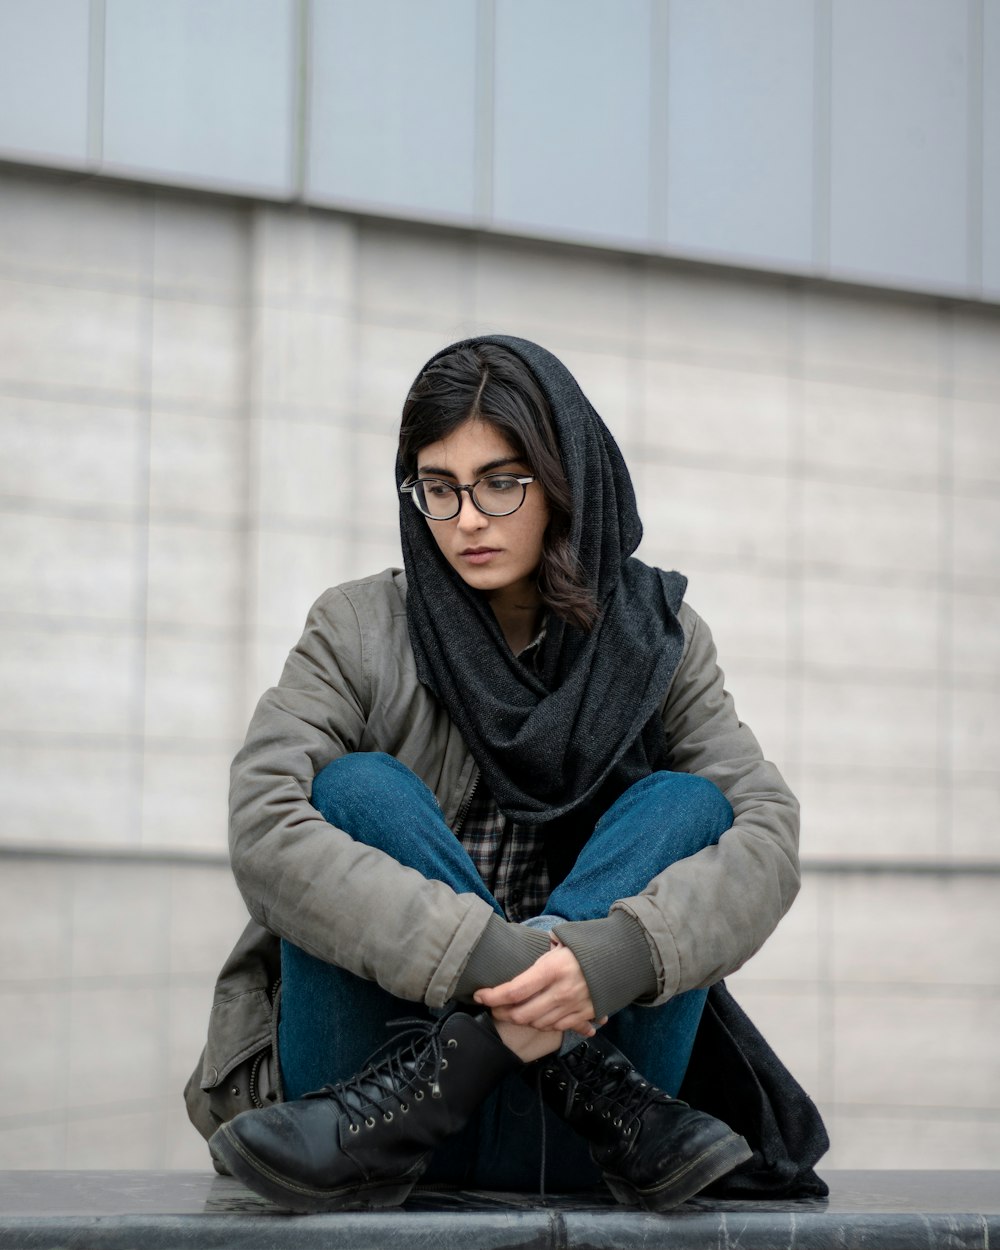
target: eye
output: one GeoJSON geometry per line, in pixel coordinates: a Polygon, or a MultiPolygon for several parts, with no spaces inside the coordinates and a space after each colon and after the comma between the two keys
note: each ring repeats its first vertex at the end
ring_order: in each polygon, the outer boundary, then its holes
{"type": "Polygon", "coordinates": [[[448,484],[438,480],[432,479],[424,479],[422,482],[423,490],[426,496],[439,499],[445,497],[451,492],[451,488],[448,484]]]}
{"type": "Polygon", "coordinates": [[[487,477],[486,482],[490,490],[500,493],[505,493],[518,489],[520,484],[515,477],[504,475],[495,475],[487,477]]]}

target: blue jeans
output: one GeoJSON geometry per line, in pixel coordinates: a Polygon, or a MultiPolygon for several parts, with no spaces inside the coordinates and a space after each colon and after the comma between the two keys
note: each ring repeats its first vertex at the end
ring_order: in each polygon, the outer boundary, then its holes
{"type": "MultiPolygon", "coordinates": [[[[634,784],[603,814],[566,879],[553,890],[544,911],[571,921],[605,916],[616,900],[640,893],[654,876],[673,863],[715,843],[732,823],[732,808],[714,783],[693,775],[659,771],[634,784]]],[[[428,1012],[423,1006],[395,998],[377,985],[281,942],[282,991],[278,1038],[284,1088],[289,1099],[356,1074],[371,1053],[388,1039],[387,1021],[428,1012]]],[[[429,878],[445,882],[457,892],[476,894],[503,915],[458,839],[445,823],[435,796],[410,770],[389,755],[371,753],[342,756],[315,777],[311,801],[327,821],[429,878]]],[[[523,1081],[511,1077],[488,1099],[468,1127],[436,1152],[426,1179],[477,1188],[516,1190],[537,1188],[541,1160],[538,1099],[523,1081]]],[[[650,1081],[673,1095],[683,1079],[707,992],[692,989],[655,1008],[627,1007],[614,1016],[604,1031],[650,1081]]],[[[597,1183],[600,1177],[581,1139],[546,1109],[548,1184],[555,1190],[581,1189],[597,1183]]]]}

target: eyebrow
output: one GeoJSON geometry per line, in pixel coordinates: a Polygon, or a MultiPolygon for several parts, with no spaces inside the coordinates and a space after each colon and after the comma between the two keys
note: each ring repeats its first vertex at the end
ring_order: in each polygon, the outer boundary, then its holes
{"type": "MultiPolygon", "coordinates": [[[[513,465],[526,465],[527,463],[523,458],[516,456],[498,458],[486,463],[475,470],[477,478],[485,475],[497,469],[513,465]]],[[[423,475],[431,475],[443,477],[457,478],[455,473],[444,468],[433,466],[425,465],[418,467],[418,474],[423,475]]]]}

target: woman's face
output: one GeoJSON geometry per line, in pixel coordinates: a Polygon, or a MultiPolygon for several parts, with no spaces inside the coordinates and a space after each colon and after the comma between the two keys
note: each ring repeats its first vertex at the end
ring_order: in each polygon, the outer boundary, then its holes
{"type": "MultiPolygon", "coordinates": [[[[426,520],[431,532],[445,559],[467,584],[490,598],[523,607],[539,603],[535,576],[542,556],[544,535],[549,521],[549,509],[541,486],[537,481],[528,485],[524,502],[516,512],[499,518],[485,515],[474,506],[468,492],[462,492],[460,515],[449,520],[426,520]]],[[[458,485],[471,484],[489,473],[531,474],[532,469],[495,426],[481,419],[471,417],[442,439],[419,450],[417,461],[417,475],[438,477],[458,485]]]]}

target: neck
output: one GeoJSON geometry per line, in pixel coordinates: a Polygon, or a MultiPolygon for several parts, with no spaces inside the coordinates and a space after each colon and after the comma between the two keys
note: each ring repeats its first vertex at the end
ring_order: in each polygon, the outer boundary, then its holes
{"type": "Polygon", "coordinates": [[[505,639],[512,652],[516,655],[532,642],[537,632],[541,616],[541,602],[524,602],[521,596],[521,602],[514,602],[498,596],[490,598],[490,604],[505,639]]]}

